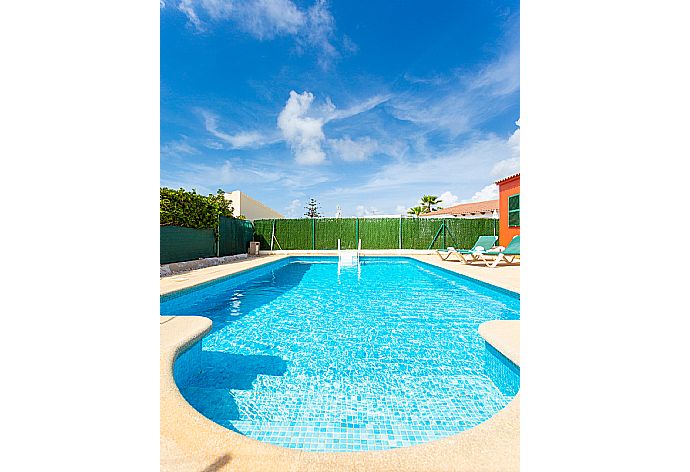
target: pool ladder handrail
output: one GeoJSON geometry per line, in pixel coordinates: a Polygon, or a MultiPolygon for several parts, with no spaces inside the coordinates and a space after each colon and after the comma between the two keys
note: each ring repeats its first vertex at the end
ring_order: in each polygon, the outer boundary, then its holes
{"type": "MultiPolygon", "coordinates": [[[[343,264],[343,252],[350,253],[352,251],[343,251],[341,248],[341,239],[338,239],[337,253],[338,255],[338,262],[339,266],[343,264]]],[[[355,252],[354,264],[359,265],[360,254],[361,248],[361,238],[358,241],[358,246],[355,252]]],[[[351,263],[353,258],[350,258],[351,263]]]]}

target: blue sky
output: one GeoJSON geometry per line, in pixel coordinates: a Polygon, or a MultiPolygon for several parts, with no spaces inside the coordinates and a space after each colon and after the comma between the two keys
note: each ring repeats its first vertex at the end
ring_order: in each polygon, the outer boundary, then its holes
{"type": "Polygon", "coordinates": [[[519,170],[519,1],[411,1],[181,0],[161,2],[161,185],[207,193],[239,189],[289,217],[302,217],[307,199],[316,197],[325,216],[333,216],[339,204],[345,216],[405,213],[424,194],[441,195],[445,205],[496,198],[494,181],[519,170]]]}

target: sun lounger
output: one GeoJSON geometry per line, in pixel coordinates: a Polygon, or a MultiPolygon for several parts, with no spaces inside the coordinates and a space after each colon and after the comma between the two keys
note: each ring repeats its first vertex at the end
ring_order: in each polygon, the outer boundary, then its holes
{"type": "Polygon", "coordinates": [[[499,246],[496,250],[488,251],[478,254],[478,257],[474,260],[481,259],[489,268],[495,268],[499,262],[503,261],[508,265],[516,264],[519,263],[520,249],[520,235],[515,235],[507,247],[503,248],[499,246]]]}
{"type": "Polygon", "coordinates": [[[478,260],[480,253],[485,252],[492,248],[497,240],[497,236],[480,236],[477,240],[472,248],[468,250],[464,249],[456,249],[453,247],[448,247],[446,251],[436,250],[436,252],[442,260],[448,260],[451,256],[455,256],[460,261],[464,263],[468,263],[468,259],[471,261],[478,260]]]}

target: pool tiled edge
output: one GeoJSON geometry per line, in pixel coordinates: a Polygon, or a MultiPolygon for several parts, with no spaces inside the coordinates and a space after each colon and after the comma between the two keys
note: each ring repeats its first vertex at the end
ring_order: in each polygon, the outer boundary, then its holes
{"type": "MultiPolygon", "coordinates": [[[[186,402],[178,390],[173,377],[173,364],[178,355],[199,340],[212,327],[209,319],[201,317],[186,316],[167,319],[160,325],[161,341],[160,364],[161,470],[265,470],[269,471],[336,470],[356,470],[409,471],[425,470],[470,471],[519,471],[519,393],[511,403],[487,421],[471,429],[450,437],[414,446],[383,451],[344,453],[323,453],[284,448],[257,441],[235,433],[205,418],[186,402]]],[[[284,257],[266,257],[252,260],[252,264],[230,264],[223,270],[197,277],[189,277],[183,285],[189,287],[279,260],[284,257]]],[[[506,347],[494,339],[496,349],[519,366],[519,359],[511,359],[506,353],[506,347]]],[[[489,341],[480,328],[480,334],[489,341]]],[[[511,337],[503,331],[503,337],[511,337]]],[[[179,289],[164,291],[169,293],[179,289]]],[[[519,339],[517,351],[519,356],[519,339]]]]}
{"type": "Polygon", "coordinates": [[[215,282],[226,277],[235,275],[268,264],[290,257],[286,255],[280,255],[278,256],[266,256],[254,257],[218,266],[213,266],[176,275],[162,278],[160,284],[160,294],[161,296],[183,291],[203,284],[215,282]]]}
{"type": "Polygon", "coordinates": [[[520,363],[520,321],[506,320],[494,320],[483,323],[479,327],[478,332],[485,340],[489,344],[510,361],[519,367],[520,363]]]}

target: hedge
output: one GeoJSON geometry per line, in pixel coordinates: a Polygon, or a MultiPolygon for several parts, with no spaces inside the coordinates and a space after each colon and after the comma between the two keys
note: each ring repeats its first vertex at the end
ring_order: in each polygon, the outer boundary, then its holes
{"type": "Polygon", "coordinates": [[[295,219],[255,220],[255,240],[260,241],[262,250],[271,249],[271,238],[275,227],[274,250],[310,250],[337,249],[337,240],[341,238],[341,248],[346,249],[356,249],[358,239],[362,239],[362,249],[430,249],[438,249],[450,246],[469,249],[480,235],[498,234],[498,225],[494,219],[466,219],[456,218],[442,219],[420,218],[322,218],[311,219],[295,219]]]}

